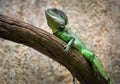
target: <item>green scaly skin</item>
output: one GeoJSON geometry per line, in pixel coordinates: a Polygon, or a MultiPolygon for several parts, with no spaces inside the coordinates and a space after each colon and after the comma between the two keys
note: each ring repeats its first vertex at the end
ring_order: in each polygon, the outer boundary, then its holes
{"type": "Polygon", "coordinates": [[[78,50],[92,65],[94,70],[95,70],[96,73],[96,71],[100,72],[103,77],[108,81],[109,81],[109,84],[113,84],[111,80],[109,78],[106,72],[103,67],[99,61],[96,57],[94,53],[88,49],[84,43],[76,34],[72,32],[70,28],[67,26],[68,20],[66,14],[62,11],[55,8],[53,8],[45,10],[45,14],[47,19],[47,22],[49,26],[52,30],[54,35],[55,35],[67,43],[67,44],[64,49],[64,51],[66,54],[70,53],[71,46],[72,46],[78,50]]]}

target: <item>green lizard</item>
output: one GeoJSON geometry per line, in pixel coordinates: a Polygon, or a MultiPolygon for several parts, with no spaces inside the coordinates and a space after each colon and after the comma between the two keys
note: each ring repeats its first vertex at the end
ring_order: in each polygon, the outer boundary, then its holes
{"type": "Polygon", "coordinates": [[[66,54],[70,53],[70,50],[72,46],[78,50],[92,65],[94,70],[96,70],[101,73],[102,76],[108,81],[109,81],[109,84],[113,84],[111,80],[109,78],[106,72],[103,67],[99,61],[96,57],[94,53],[90,50],[89,50],[81,39],[76,34],[71,31],[70,27],[67,26],[68,20],[68,19],[65,13],[61,10],[59,10],[55,8],[53,8],[45,10],[45,14],[47,19],[48,26],[52,29],[53,34],[55,35],[67,43],[67,44],[64,49],[64,51],[66,54]]]}

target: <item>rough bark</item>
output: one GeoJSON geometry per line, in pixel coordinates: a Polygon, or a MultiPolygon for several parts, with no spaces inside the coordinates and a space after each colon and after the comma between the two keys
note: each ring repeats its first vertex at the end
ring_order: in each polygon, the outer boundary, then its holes
{"type": "Polygon", "coordinates": [[[81,84],[108,84],[106,80],[101,76],[99,77],[103,80],[98,80],[97,77],[95,77],[94,73],[90,67],[91,67],[81,54],[73,48],[72,49],[69,55],[65,55],[63,51],[63,48],[65,44],[65,42],[64,42],[53,35],[36,27],[21,21],[17,19],[8,17],[4,15],[0,15],[0,37],[11,41],[23,44],[33,48],[42,53],[46,55],[64,66],[72,73],[74,77],[76,77],[81,84]]]}

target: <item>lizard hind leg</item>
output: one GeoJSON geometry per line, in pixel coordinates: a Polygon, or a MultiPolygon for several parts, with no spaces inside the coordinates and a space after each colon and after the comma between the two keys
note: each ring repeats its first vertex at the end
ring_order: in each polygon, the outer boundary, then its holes
{"type": "Polygon", "coordinates": [[[99,74],[100,76],[100,74],[97,68],[94,63],[92,64],[93,70],[94,72],[96,77],[97,77],[98,80],[100,80],[99,74]]]}

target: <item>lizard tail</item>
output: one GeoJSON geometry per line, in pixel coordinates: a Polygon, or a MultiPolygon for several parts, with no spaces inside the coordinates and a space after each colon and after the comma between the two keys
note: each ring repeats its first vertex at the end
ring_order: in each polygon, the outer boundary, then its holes
{"type": "Polygon", "coordinates": [[[98,78],[99,80],[99,76],[98,73],[99,73],[110,83],[108,84],[113,84],[113,82],[112,82],[107,74],[107,73],[102,65],[99,60],[95,57],[93,60],[93,61],[92,65],[95,72],[95,74],[98,78]]]}

